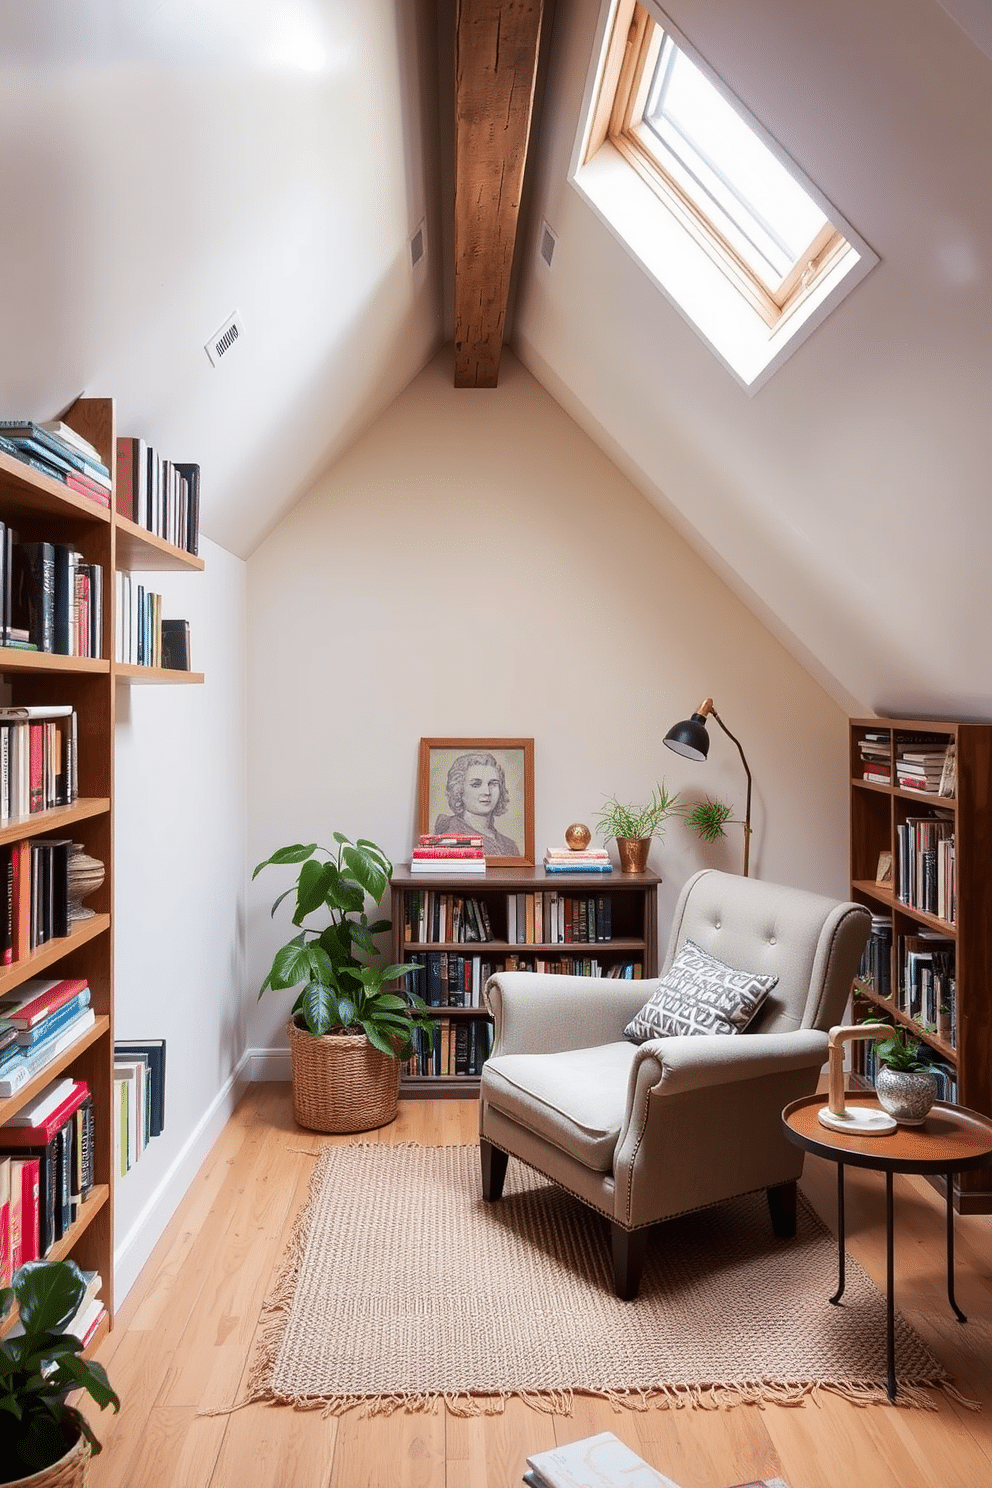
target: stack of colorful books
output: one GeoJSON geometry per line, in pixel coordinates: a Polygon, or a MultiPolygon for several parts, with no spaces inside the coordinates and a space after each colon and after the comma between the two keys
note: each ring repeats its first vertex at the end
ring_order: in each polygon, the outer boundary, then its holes
{"type": "Polygon", "coordinates": [[[109,469],[96,448],[65,423],[55,420],[37,423],[27,420],[0,420],[0,449],[53,479],[61,481],[77,494],[82,494],[103,507],[109,507],[112,482],[109,469]]]}
{"type": "Polygon", "coordinates": [[[86,979],[45,980],[32,979],[0,997],[0,1099],[12,1096],[49,1063],[73,1043],[95,1020],[90,1003],[91,995],[86,979]]]}
{"type": "Polygon", "coordinates": [[[611,873],[612,865],[607,850],[588,847],[580,850],[574,850],[567,848],[549,848],[545,851],[544,868],[547,873],[611,873]]]}
{"type": "Polygon", "coordinates": [[[410,868],[413,874],[485,874],[486,865],[482,837],[468,834],[421,834],[412,852],[410,868]]]}

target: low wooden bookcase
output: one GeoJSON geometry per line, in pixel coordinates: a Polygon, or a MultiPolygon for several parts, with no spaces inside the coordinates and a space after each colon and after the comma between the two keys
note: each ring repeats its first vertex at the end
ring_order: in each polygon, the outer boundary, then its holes
{"type": "Polygon", "coordinates": [[[480,1067],[489,1050],[492,1026],[483,997],[486,978],[498,970],[560,971],[583,975],[657,976],[658,961],[657,888],[660,879],[655,874],[548,874],[541,868],[488,868],[484,875],[412,874],[407,867],[396,868],[391,884],[392,962],[417,963],[423,967],[408,983],[428,1002],[437,1025],[434,1053],[421,1052],[404,1068],[401,1095],[465,1098],[478,1094],[480,1067]]]}

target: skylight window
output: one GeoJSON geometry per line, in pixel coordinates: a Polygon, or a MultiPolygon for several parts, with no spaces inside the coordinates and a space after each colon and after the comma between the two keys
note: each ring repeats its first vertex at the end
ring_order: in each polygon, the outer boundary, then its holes
{"type": "Polygon", "coordinates": [[[758,385],[878,260],[656,7],[629,0],[604,0],[604,8],[615,13],[594,82],[571,180],[660,283],[661,288],[747,386],[758,385]]]}
{"type": "Polygon", "coordinates": [[[781,289],[786,277],[810,254],[814,241],[828,223],[827,217],[771,151],[667,33],[659,31],[662,42],[643,117],[659,160],[700,210],[733,245],[772,294],[781,289]]]}

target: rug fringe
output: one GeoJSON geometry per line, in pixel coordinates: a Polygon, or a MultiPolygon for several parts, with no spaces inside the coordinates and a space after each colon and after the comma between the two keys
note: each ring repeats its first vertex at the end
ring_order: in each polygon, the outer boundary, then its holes
{"type": "MultiPolygon", "coordinates": [[[[534,1391],[510,1390],[493,1395],[468,1392],[426,1392],[372,1396],[346,1395],[335,1397],[285,1397],[277,1394],[264,1384],[265,1368],[253,1368],[244,1398],[230,1406],[197,1411],[200,1416],[227,1415],[253,1404],[288,1407],[301,1411],[319,1410],[325,1417],[337,1417],[356,1408],[362,1418],[392,1415],[397,1412],[436,1414],[441,1406],[452,1416],[467,1418],[502,1415],[508,1400],[519,1400],[536,1412],[564,1417],[572,1416],[575,1395],[609,1402],[615,1412],[667,1409],[724,1410],[747,1404],[761,1410],[767,1406],[798,1407],[809,1401],[816,1403],[819,1395],[829,1392],[856,1406],[891,1405],[911,1409],[938,1410],[934,1392],[941,1391],[968,1410],[981,1411],[981,1403],[963,1395],[950,1381],[938,1379],[910,1384],[898,1382],[896,1401],[890,1401],[885,1386],[876,1380],[795,1381],[759,1380],[615,1390],[534,1391]]],[[[276,1347],[280,1335],[273,1333],[276,1347]]]]}

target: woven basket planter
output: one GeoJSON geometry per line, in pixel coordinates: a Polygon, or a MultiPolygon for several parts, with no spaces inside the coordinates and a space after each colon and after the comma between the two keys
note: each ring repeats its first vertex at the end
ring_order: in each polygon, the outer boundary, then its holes
{"type": "Polygon", "coordinates": [[[383,1054],[372,1046],[364,1035],[315,1035],[290,1019],[287,1029],[290,1044],[294,1119],[304,1128],[325,1133],[350,1133],[371,1130],[388,1124],[396,1118],[400,1075],[400,1061],[383,1054]]]}
{"type": "MultiPolygon", "coordinates": [[[[80,1431],[74,1444],[63,1457],[49,1467],[24,1477],[9,1481],[6,1488],[82,1488],[87,1481],[91,1450],[87,1439],[80,1431]]],[[[67,1415],[75,1417],[76,1413],[71,1407],[67,1409],[67,1415]]]]}

